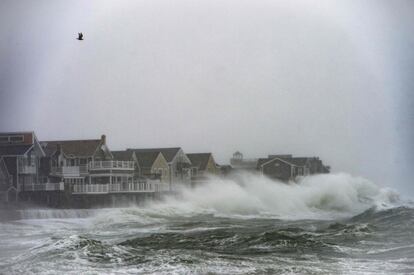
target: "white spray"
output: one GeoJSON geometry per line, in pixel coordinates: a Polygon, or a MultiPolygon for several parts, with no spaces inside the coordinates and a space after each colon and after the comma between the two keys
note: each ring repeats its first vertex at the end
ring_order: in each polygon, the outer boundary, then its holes
{"type": "Polygon", "coordinates": [[[185,189],[179,197],[169,198],[163,203],[148,206],[151,210],[166,214],[189,215],[197,213],[212,213],[219,215],[258,216],[262,217],[271,216],[285,219],[322,218],[330,219],[331,218],[352,216],[372,207],[391,207],[399,201],[398,194],[392,190],[381,188],[368,180],[342,173],[337,174],[327,174],[305,177],[298,182],[288,184],[271,180],[263,176],[244,174],[234,179],[228,179],[212,178],[207,182],[192,189],[185,189]]]}

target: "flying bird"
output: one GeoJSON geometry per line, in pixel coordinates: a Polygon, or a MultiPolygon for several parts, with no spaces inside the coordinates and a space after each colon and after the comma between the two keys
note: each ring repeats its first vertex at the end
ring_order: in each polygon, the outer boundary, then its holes
{"type": "Polygon", "coordinates": [[[77,40],[83,40],[83,34],[82,33],[78,33],[78,37],[77,40]]]}

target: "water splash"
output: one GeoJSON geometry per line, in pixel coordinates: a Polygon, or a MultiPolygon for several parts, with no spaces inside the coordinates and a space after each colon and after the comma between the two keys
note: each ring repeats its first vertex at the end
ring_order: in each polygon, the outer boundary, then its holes
{"type": "Polygon", "coordinates": [[[168,215],[191,215],[191,213],[212,213],[216,215],[267,216],[277,217],[285,219],[327,219],[352,216],[362,212],[372,207],[394,207],[399,201],[399,195],[390,189],[382,188],[363,178],[353,176],[344,173],[319,175],[302,178],[297,184],[292,183],[288,184],[274,181],[262,176],[247,174],[231,179],[210,178],[208,182],[193,189],[184,189],[178,197],[170,197],[160,204],[152,204],[149,208],[168,215]]]}

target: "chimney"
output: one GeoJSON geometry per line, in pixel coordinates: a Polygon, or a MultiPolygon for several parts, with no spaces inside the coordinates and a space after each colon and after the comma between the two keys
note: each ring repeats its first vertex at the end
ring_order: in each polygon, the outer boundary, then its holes
{"type": "Polygon", "coordinates": [[[101,135],[101,139],[102,143],[106,145],[106,135],[102,134],[104,135],[101,135]]]}

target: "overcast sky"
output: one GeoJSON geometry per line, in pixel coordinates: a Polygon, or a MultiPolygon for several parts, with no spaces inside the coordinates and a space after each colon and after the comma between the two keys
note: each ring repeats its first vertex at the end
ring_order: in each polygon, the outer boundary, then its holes
{"type": "Polygon", "coordinates": [[[238,1],[180,1],[151,0],[139,1],[15,1],[1,0],[0,8],[0,131],[34,130],[40,140],[97,138],[105,132],[111,150],[132,147],[182,146],[186,152],[213,152],[219,163],[227,163],[233,152],[239,149],[247,157],[258,157],[273,153],[291,153],[301,155],[318,155],[336,171],[344,171],[369,178],[378,184],[394,187],[414,196],[414,182],[411,178],[413,158],[414,90],[414,1],[238,1]],[[78,32],[84,32],[84,41],[75,40],[78,32]]]}

